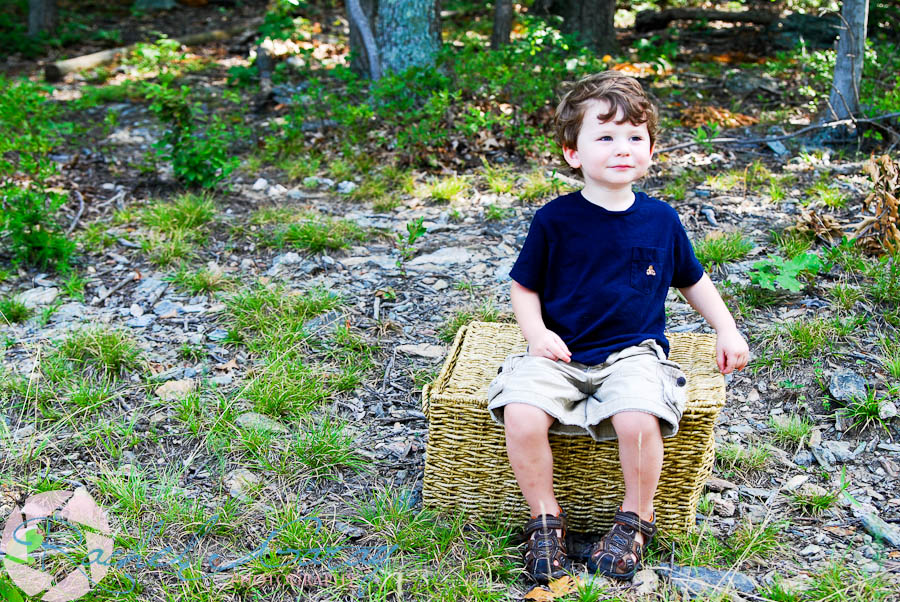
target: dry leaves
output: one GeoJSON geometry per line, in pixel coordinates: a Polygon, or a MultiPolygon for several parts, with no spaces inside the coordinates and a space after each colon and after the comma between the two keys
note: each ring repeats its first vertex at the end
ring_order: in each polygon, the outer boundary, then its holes
{"type": "Polygon", "coordinates": [[[734,113],[727,109],[708,105],[695,105],[688,108],[683,111],[681,121],[685,126],[692,127],[697,127],[711,123],[715,123],[722,126],[729,127],[741,127],[756,124],[758,120],[752,117],[738,113],[734,113]]]}
{"type": "Polygon", "coordinates": [[[856,225],[855,237],[862,240],[867,251],[874,254],[882,254],[886,251],[895,252],[900,248],[900,230],[898,230],[898,202],[897,198],[900,193],[900,169],[897,162],[891,159],[887,154],[877,159],[872,159],[866,163],[864,169],[874,182],[873,192],[863,202],[863,209],[875,214],[866,217],[856,225]]]}
{"type": "Polygon", "coordinates": [[[567,575],[558,579],[552,580],[545,586],[537,586],[533,588],[524,596],[524,600],[532,600],[540,602],[548,602],[567,595],[576,592],[581,582],[579,578],[573,578],[567,575]]]}
{"type": "Polygon", "coordinates": [[[844,235],[843,229],[838,221],[831,214],[819,214],[812,208],[803,210],[796,224],[790,228],[800,233],[811,233],[832,245],[841,240],[844,235]]]}

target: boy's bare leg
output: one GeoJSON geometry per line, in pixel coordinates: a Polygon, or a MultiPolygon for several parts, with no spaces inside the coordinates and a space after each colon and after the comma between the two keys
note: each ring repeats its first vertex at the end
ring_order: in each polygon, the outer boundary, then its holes
{"type": "MultiPolygon", "coordinates": [[[[622,506],[622,510],[635,512],[642,520],[649,521],[653,518],[653,500],[661,472],[663,457],[663,444],[658,418],[652,414],[636,411],[616,413],[611,419],[617,435],[620,461],[622,469],[625,488],[625,496],[622,506]]],[[[644,543],[644,536],[639,531],[635,538],[640,544],[644,543]]]]}
{"type": "Polygon", "coordinates": [[[553,460],[548,438],[548,430],[555,419],[537,407],[519,403],[510,403],[504,407],[504,419],[508,459],[533,517],[543,514],[556,514],[559,507],[553,492],[553,460]]]}

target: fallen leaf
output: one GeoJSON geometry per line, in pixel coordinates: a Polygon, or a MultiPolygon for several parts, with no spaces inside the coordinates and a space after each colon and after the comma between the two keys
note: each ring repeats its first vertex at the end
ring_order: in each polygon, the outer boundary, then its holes
{"type": "Polygon", "coordinates": [[[398,351],[408,354],[433,359],[438,359],[444,355],[444,351],[443,347],[426,343],[421,343],[417,345],[401,345],[397,347],[398,351]]]}
{"type": "Polygon", "coordinates": [[[235,358],[233,358],[227,362],[223,364],[221,363],[216,365],[215,368],[216,370],[227,371],[233,370],[239,368],[235,358]]]}
{"type": "Polygon", "coordinates": [[[156,395],[166,401],[178,399],[193,391],[195,387],[195,381],[192,379],[186,379],[167,382],[155,389],[156,395]]]}
{"type": "Polygon", "coordinates": [[[578,578],[573,579],[572,577],[566,575],[560,578],[552,580],[545,586],[537,586],[528,592],[524,598],[525,600],[548,601],[554,600],[575,592],[580,582],[578,578]]]}
{"type": "Polygon", "coordinates": [[[856,529],[852,527],[832,526],[824,526],[823,529],[834,535],[841,536],[850,536],[856,533],[856,529]]]}

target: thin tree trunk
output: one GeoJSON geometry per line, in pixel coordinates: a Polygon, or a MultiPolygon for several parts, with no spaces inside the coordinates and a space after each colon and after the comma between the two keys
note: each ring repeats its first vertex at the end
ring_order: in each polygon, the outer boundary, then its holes
{"type": "Polygon", "coordinates": [[[833,82],[829,99],[829,119],[845,119],[859,113],[859,86],[862,73],[868,13],[868,0],[844,0],[841,14],[842,24],[837,45],[833,82]]]}
{"type": "Polygon", "coordinates": [[[513,13],[512,0],[495,0],[495,4],[493,28],[491,40],[491,48],[497,49],[501,46],[509,43],[513,19],[513,13]]]}
{"type": "Polygon", "coordinates": [[[53,32],[56,26],[57,14],[56,0],[29,0],[28,27],[28,36],[33,37],[45,32],[53,32]]]}
{"type": "Polygon", "coordinates": [[[555,0],[550,7],[551,11],[563,17],[563,31],[567,33],[574,33],[581,39],[582,43],[599,53],[608,54],[616,54],[620,49],[616,38],[614,24],[615,0],[555,0]]]}
{"type": "Polygon", "coordinates": [[[376,79],[389,71],[400,73],[414,66],[434,65],[441,44],[439,0],[359,0],[359,7],[366,18],[374,39],[377,57],[372,57],[366,48],[365,37],[359,25],[359,14],[354,18],[357,9],[348,2],[348,11],[352,8],[354,13],[350,15],[351,67],[357,72],[366,74],[376,79]],[[372,58],[377,58],[380,73],[373,73],[372,58]]]}
{"type": "Polygon", "coordinates": [[[391,71],[400,73],[411,67],[417,66],[434,65],[441,44],[440,31],[440,14],[438,0],[378,0],[378,6],[376,34],[377,45],[381,54],[381,64],[383,72],[391,71]]]}

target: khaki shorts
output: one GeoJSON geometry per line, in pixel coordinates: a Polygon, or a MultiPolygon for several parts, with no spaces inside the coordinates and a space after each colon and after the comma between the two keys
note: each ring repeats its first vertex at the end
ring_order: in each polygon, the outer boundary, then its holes
{"type": "Polygon", "coordinates": [[[490,386],[488,394],[488,408],[495,420],[503,425],[503,407],[510,403],[523,403],[537,407],[556,419],[549,429],[551,433],[565,435],[588,435],[597,441],[617,438],[610,417],[622,411],[639,411],[658,416],[663,437],[675,436],[686,402],[687,377],[678,364],[667,359],[661,345],[649,338],[635,346],[626,348],[612,354],[602,364],[590,366],[576,362],[567,363],[521,353],[508,356],[490,386]]]}

